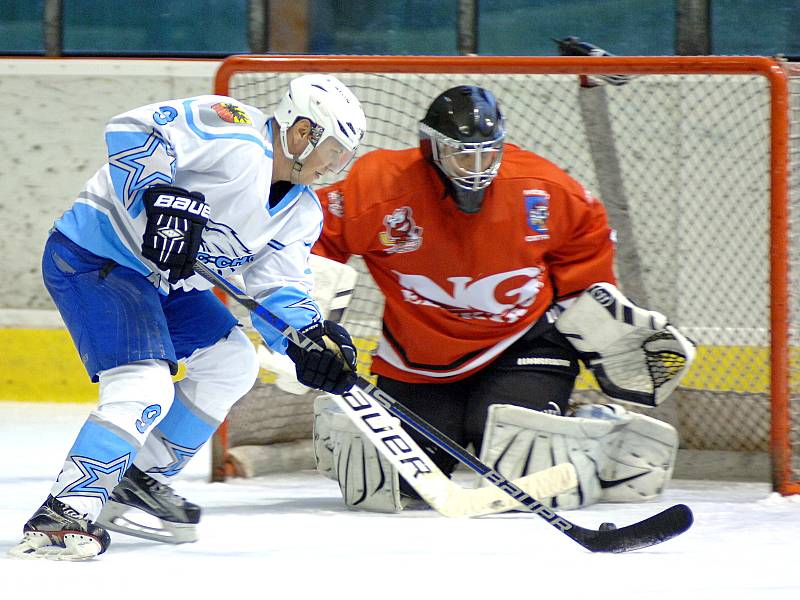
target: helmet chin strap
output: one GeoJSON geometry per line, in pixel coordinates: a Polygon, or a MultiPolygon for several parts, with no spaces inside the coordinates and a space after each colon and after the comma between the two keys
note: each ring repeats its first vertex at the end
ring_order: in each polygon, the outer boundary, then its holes
{"type": "Polygon", "coordinates": [[[296,155],[291,154],[288,148],[287,135],[287,130],[279,126],[280,132],[280,138],[282,150],[285,157],[292,162],[292,170],[290,174],[290,183],[295,184],[299,184],[299,176],[303,167],[304,161],[311,153],[315,148],[315,146],[309,142],[302,152],[296,155]]]}
{"type": "Polygon", "coordinates": [[[281,143],[281,147],[284,155],[287,159],[294,161],[295,157],[288,151],[287,130],[284,128],[279,126],[279,134],[281,143]]]}
{"type": "Polygon", "coordinates": [[[290,174],[290,183],[295,184],[300,184],[299,178],[303,167],[303,163],[295,157],[289,157],[293,161],[292,170],[290,174]]]}

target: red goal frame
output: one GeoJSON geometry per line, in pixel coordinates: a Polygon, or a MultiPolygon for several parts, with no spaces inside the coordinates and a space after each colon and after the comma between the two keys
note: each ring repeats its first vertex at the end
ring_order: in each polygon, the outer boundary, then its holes
{"type": "MultiPolygon", "coordinates": [[[[316,56],[242,55],[227,58],[218,69],[215,80],[215,94],[229,95],[228,82],[234,74],[241,72],[312,72],[431,73],[562,74],[588,75],[613,73],[626,74],[699,74],[722,75],[747,74],[762,76],[768,80],[771,98],[770,121],[770,227],[771,231],[770,250],[770,361],[772,482],[775,490],[783,494],[800,494],[800,482],[792,476],[792,457],[790,423],[790,380],[789,245],[789,68],[787,64],[763,57],[706,56],[702,57],[529,57],[445,56],[316,56]]],[[[222,440],[226,435],[224,425],[216,436],[222,440]]]]}

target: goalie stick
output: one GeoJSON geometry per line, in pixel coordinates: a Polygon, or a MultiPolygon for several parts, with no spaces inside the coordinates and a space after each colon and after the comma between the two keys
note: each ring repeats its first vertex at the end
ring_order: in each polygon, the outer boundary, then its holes
{"type": "MultiPolygon", "coordinates": [[[[604,523],[599,530],[581,527],[554,512],[513,483],[480,461],[472,454],[426,422],[389,395],[363,377],[358,376],[353,390],[345,394],[346,404],[357,411],[368,409],[385,424],[387,411],[444,450],[466,466],[568,537],[590,551],[620,553],[650,546],[666,541],[688,530],[693,521],[693,514],[687,505],[677,504],[657,514],[630,525],[619,528],[604,523]]],[[[272,313],[254,299],[244,293],[200,262],[195,260],[195,271],[210,282],[216,285],[236,301],[280,331],[288,341],[305,350],[322,350],[321,346],[272,313]]],[[[407,464],[419,465],[424,464],[419,457],[412,456],[404,459],[407,464]]],[[[396,451],[403,454],[407,452],[398,444],[396,451]]]]}

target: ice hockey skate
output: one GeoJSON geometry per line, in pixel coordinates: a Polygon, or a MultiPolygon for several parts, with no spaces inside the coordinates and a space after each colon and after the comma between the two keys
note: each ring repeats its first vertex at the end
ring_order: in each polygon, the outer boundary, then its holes
{"type": "Polygon", "coordinates": [[[68,560],[72,561],[90,559],[104,552],[110,544],[110,536],[105,529],[88,520],[72,508],[52,496],[48,497],[42,505],[24,525],[22,542],[9,550],[9,555],[20,558],[44,558],[54,560],[68,560]]]}
{"type": "Polygon", "coordinates": [[[98,518],[97,523],[112,531],[156,541],[175,544],[193,542],[197,540],[196,526],[200,519],[201,510],[199,506],[188,501],[174,492],[170,486],[161,483],[132,465],[120,483],[116,486],[98,518]]]}

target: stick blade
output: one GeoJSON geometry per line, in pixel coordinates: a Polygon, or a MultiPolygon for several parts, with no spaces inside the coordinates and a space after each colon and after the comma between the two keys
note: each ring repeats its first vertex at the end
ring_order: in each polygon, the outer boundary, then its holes
{"type": "Polygon", "coordinates": [[[572,534],[573,539],[592,552],[622,553],[655,545],[673,538],[688,530],[693,522],[693,514],[690,508],[683,504],[677,504],[665,510],[642,521],[617,529],[599,531],[581,528],[572,534]]]}

